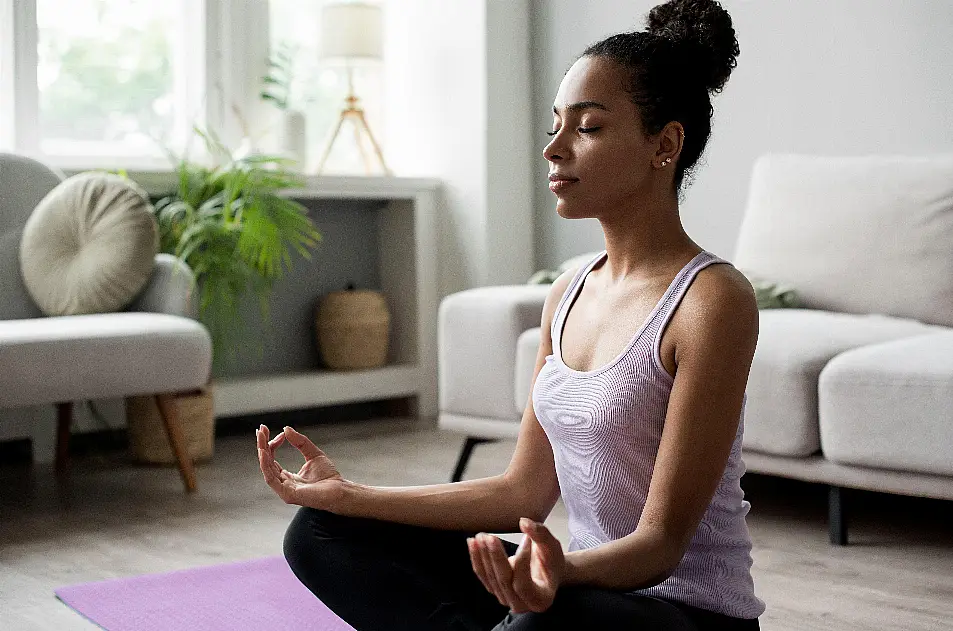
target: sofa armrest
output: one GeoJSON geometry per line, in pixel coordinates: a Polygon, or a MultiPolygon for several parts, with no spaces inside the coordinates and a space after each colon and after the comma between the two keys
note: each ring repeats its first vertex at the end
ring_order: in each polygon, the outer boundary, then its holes
{"type": "Polygon", "coordinates": [[[515,392],[514,376],[518,341],[524,331],[540,326],[543,306],[550,289],[550,285],[510,285],[479,288],[459,292],[444,298],[439,308],[438,345],[439,404],[440,413],[519,422],[523,411],[522,405],[514,406],[515,392]]]}
{"type": "Polygon", "coordinates": [[[145,287],[129,307],[128,311],[175,315],[193,318],[197,318],[197,304],[193,297],[195,286],[194,274],[185,262],[171,254],[160,253],[155,258],[155,265],[153,273],[145,287]]]}

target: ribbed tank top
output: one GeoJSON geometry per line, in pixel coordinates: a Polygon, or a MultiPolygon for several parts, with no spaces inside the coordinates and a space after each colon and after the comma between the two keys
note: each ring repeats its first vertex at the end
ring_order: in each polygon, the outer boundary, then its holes
{"type": "MultiPolygon", "coordinates": [[[[624,537],[636,529],[647,498],[674,378],[665,369],[660,358],[659,343],[664,329],[697,273],[712,263],[730,263],[706,251],[700,252],[678,273],[659,302],[622,352],[610,363],[589,372],[568,368],[561,355],[561,335],[568,311],[578,295],[588,273],[606,256],[605,250],[577,272],[557,306],[552,325],[553,354],[548,356],[536,379],[532,395],[534,411],[551,444],[562,498],[569,514],[570,551],[589,548],[624,537]]],[[[751,542],[745,519],[750,507],[739,484],[745,468],[741,457],[744,410],[743,405],[736,435],[722,479],[679,565],[668,579],[658,585],[633,592],[672,600],[737,618],[756,618],[764,612],[764,603],[755,596],[751,573],[751,542]]]]}

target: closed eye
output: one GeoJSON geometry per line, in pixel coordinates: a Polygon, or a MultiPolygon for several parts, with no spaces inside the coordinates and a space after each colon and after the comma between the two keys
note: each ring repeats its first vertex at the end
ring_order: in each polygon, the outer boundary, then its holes
{"type": "MultiPolygon", "coordinates": [[[[579,128],[576,130],[580,133],[591,133],[596,131],[600,129],[600,127],[591,127],[587,128],[579,128]]],[[[548,132],[547,133],[548,136],[555,136],[559,130],[548,132]]]]}

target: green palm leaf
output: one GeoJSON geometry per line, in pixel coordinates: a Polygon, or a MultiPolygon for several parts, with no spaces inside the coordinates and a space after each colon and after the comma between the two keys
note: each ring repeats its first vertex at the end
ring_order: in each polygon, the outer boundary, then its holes
{"type": "Polygon", "coordinates": [[[305,179],[292,169],[295,162],[282,156],[255,155],[234,159],[228,149],[213,132],[197,129],[196,134],[205,144],[215,163],[210,168],[180,157],[175,165],[177,185],[173,193],[155,203],[155,212],[160,231],[160,248],[185,260],[194,272],[199,288],[199,316],[212,335],[215,361],[218,368],[235,357],[235,343],[248,327],[240,316],[239,307],[242,297],[249,293],[257,297],[263,318],[267,323],[269,298],[274,282],[293,266],[293,252],[307,259],[322,238],[303,205],[280,195],[283,190],[303,187],[305,179]]]}

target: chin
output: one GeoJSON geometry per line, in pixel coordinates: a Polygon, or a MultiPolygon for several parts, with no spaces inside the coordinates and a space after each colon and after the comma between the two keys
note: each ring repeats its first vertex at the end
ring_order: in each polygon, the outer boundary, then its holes
{"type": "Polygon", "coordinates": [[[560,198],[557,198],[556,207],[556,212],[560,217],[568,219],[578,219],[591,218],[591,215],[586,214],[586,205],[578,202],[575,202],[560,198]]]}

